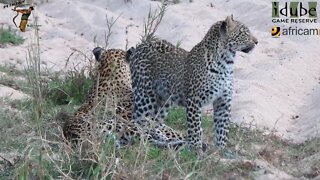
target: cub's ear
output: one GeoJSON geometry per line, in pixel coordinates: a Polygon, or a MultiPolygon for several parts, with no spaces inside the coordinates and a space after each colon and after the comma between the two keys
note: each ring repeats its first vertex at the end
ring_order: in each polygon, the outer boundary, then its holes
{"type": "Polygon", "coordinates": [[[127,49],[126,62],[128,62],[129,64],[130,60],[130,56],[134,53],[136,49],[133,47],[131,47],[128,51],[127,49]]]}
{"type": "Polygon", "coordinates": [[[229,16],[228,15],[225,21],[227,24],[227,31],[230,32],[236,27],[236,24],[234,20],[233,19],[233,15],[229,16]]]}
{"type": "Polygon", "coordinates": [[[99,47],[95,47],[97,48],[94,48],[92,52],[93,52],[94,55],[96,60],[99,61],[100,61],[100,56],[103,50],[103,48],[99,47]]]}
{"type": "Polygon", "coordinates": [[[221,35],[226,36],[227,34],[227,23],[224,21],[223,20],[220,26],[220,31],[221,35]]]}

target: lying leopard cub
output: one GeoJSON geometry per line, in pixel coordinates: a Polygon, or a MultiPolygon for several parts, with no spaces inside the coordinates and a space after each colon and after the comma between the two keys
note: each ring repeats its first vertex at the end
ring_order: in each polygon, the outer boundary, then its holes
{"type": "Polygon", "coordinates": [[[99,63],[98,74],[94,84],[85,102],[81,106],[73,115],[69,117],[63,128],[64,135],[68,141],[76,142],[72,144],[78,144],[87,140],[91,141],[92,137],[104,137],[111,134],[116,134],[119,138],[120,145],[125,145],[131,143],[134,138],[139,138],[144,135],[150,143],[160,146],[177,146],[185,141],[185,137],[171,128],[162,123],[158,123],[151,131],[143,132],[132,122],[133,96],[132,92],[129,66],[126,60],[126,51],[115,49],[104,50],[104,49],[98,47],[93,50],[96,59],[99,63]],[[114,109],[114,113],[106,112],[104,107],[108,107],[108,110],[114,109]]]}

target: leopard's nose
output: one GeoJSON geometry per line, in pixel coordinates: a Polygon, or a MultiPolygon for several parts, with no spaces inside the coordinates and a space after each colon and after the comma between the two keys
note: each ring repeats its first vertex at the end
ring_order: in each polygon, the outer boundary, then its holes
{"type": "Polygon", "coordinates": [[[256,37],[252,36],[251,37],[252,41],[256,44],[258,44],[258,41],[256,37]]]}

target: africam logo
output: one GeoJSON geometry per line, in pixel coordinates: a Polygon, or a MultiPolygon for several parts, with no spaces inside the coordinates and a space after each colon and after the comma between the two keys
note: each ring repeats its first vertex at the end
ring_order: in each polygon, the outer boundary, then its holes
{"type": "Polygon", "coordinates": [[[281,32],[280,31],[280,27],[272,27],[271,34],[273,37],[279,37],[281,32]]]}

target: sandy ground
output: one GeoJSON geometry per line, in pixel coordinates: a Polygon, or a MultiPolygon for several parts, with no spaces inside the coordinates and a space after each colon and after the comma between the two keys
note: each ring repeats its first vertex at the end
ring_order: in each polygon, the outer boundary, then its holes
{"type": "MultiPolygon", "coordinates": [[[[258,38],[259,44],[251,54],[237,53],[235,68],[235,92],[233,104],[232,121],[239,123],[249,123],[260,128],[266,128],[278,133],[285,138],[292,139],[296,142],[301,142],[309,138],[320,136],[320,56],[318,52],[320,45],[320,37],[312,36],[295,36],[276,38],[271,38],[270,31],[272,26],[271,19],[271,5],[269,0],[258,0],[254,1],[246,0],[231,1],[227,0],[204,0],[191,3],[185,0],[175,5],[170,5],[164,18],[157,32],[157,36],[165,39],[174,44],[181,42],[181,47],[190,50],[196,43],[200,41],[212,24],[219,20],[223,20],[228,15],[233,14],[235,19],[244,23],[251,29],[253,34],[258,38]]],[[[112,30],[112,35],[108,47],[125,49],[128,38],[128,47],[134,46],[139,41],[143,26],[143,21],[147,14],[150,6],[154,9],[158,6],[158,2],[146,0],[136,0],[126,3],[122,0],[93,1],[85,0],[73,1],[55,0],[48,3],[38,4],[29,24],[34,23],[36,17],[38,17],[40,29],[41,58],[43,67],[53,71],[60,71],[85,63],[83,55],[72,55],[69,64],[65,66],[69,56],[75,48],[91,58],[91,51],[96,45],[105,46],[106,18],[118,18],[112,30]]],[[[26,64],[27,48],[33,35],[33,31],[29,30],[25,33],[19,33],[24,37],[28,39],[23,45],[0,48],[0,64],[13,64],[22,69],[26,64]]],[[[13,27],[12,18],[16,13],[8,9],[1,9],[0,24],[13,27]]],[[[0,86],[1,96],[15,96],[16,91],[0,86]]],[[[320,28],[319,23],[311,26],[320,28]]],[[[21,96],[18,92],[17,99],[21,96]]]]}

